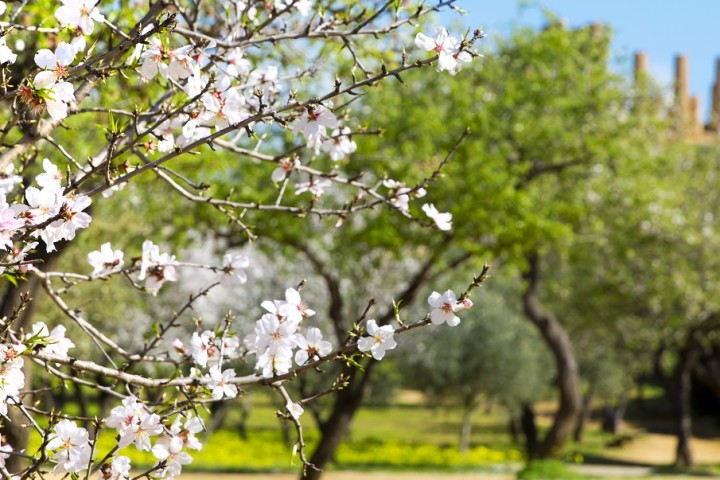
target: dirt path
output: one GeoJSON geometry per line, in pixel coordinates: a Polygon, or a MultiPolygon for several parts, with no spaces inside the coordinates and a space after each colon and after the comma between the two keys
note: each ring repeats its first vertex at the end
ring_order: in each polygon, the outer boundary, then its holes
{"type": "MultiPolygon", "coordinates": [[[[323,480],[440,480],[512,480],[516,477],[512,474],[480,473],[461,473],[457,474],[443,473],[385,472],[330,472],[323,476],[323,480]]],[[[184,474],[178,477],[182,480],[297,480],[297,474],[184,474]]]]}
{"type": "MultiPolygon", "coordinates": [[[[638,438],[616,449],[609,449],[605,451],[605,457],[631,462],[650,465],[671,465],[675,458],[676,436],[664,434],[641,434],[638,438]]],[[[691,443],[691,450],[697,464],[720,464],[720,439],[704,439],[692,438],[691,443]]]]}

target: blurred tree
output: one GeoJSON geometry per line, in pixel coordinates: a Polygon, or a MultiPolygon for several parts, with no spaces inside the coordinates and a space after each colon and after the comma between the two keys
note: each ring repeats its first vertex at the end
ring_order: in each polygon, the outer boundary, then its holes
{"type": "MultiPolygon", "coordinates": [[[[557,316],[553,310],[562,300],[553,296],[555,281],[572,290],[580,276],[560,278],[552,273],[584,238],[578,237],[589,227],[607,234],[611,218],[597,211],[591,189],[634,163],[646,166],[657,153],[657,138],[663,127],[657,120],[657,112],[636,101],[631,85],[608,70],[610,31],[598,25],[568,31],[551,17],[545,30],[518,29],[509,38],[498,40],[495,50],[471,68],[462,83],[445,78],[377,87],[385,92],[363,103],[364,112],[376,118],[384,118],[382,140],[366,139],[374,147],[363,150],[376,153],[366,158],[367,163],[383,162],[390,177],[405,169],[406,162],[416,158],[418,179],[430,174],[442,160],[435,155],[452,147],[458,132],[469,125],[474,133],[455,150],[455,159],[444,169],[443,191],[431,191],[431,200],[442,210],[450,209],[454,215],[454,230],[440,245],[429,243],[431,250],[440,249],[446,257],[500,258],[504,269],[512,271],[515,266],[525,284],[519,297],[526,317],[537,328],[554,359],[559,402],[551,428],[542,439],[528,439],[531,456],[543,457],[557,454],[572,434],[582,407],[578,365],[567,328],[577,319],[557,316]]],[[[646,172],[635,168],[635,176],[622,182],[636,189],[646,172]]],[[[586,317],[588,323],[598,322],[598,318],[586,317]]],[[[528,422],[532,424],[532,412],[527,412],[528,422]]],[[[623,207],[634,208],[630,200],[623,207]]]]}
{"type": "Polygon", "coordinates": [[[492,287],[482,295],[482,305],[475,315],[467,315],[461,326],[441,336],[428,332],[423,332],[419,341],[411,348],[404,348],[402,361],[406,366],[402,370],[418,373],[407,377],[406,381],[409,387],[422,391],[434,403],[441,405],[449,404],[462,408],[462,421],[459,438],[459,449],[464,452],[470,447],[472,418],[484,398],[507,407],[513,418],[519,417],[524,405],[533,405],[546,392],[551,380],[551,358],[542,348],[542,342],[535,331],[522,318],[522,314],[515,308],[517,295],[508,302],[498,288],[492,287]]]}

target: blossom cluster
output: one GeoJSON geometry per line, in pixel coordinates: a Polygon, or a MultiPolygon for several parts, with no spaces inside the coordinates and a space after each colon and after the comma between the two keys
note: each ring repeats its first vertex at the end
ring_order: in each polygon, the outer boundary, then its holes
{"type": "Polygon", "coordinates": [[[422,33],[417,34],[415,40],[415,45],[419,48],[429,51],[434,51],[438,56],[438,62],[437,67],[438,71],[447,71],[452,75],[456,75],[462,68],[464,63],[468,63],[472,61],[472,55],[468,51],[463,49],[462,43],[455,38],[450,36],[444,27],[439,26],[435,28],[432,38],[422,33]]]}
{"type": "MultiPolygon", "coordinates": [[[[238,396],[240,382],[232,365],[244,354],[256,355],[252,380],[262,383],[346,351],[358,351],[379,361],[396,346],[395,328],[370,319],[353,330],[338,351],[308,319],[315,315],[294,288],[287,288],[284,299],[261,302],[265,313],[255,322],[253,332],[241,338],[229,328],[205,329],[198,320],[191,335],[171,341],[170,355],[155,352],[158,340],[180,324],[180,313],[137,352],[101,332],[102,326],[83,318],[86,313],[61,295],[76,284],[124,277],[136,288],[156,295],[169,282],[178,282],[180,267],[203,267],[217,275],[199,297],[216,285],[233,287],[247,282],[248,256],[222,252],[222,266],[182,264],[162,240],[145,240],[136,257],[107,241],[86,256],[91,273],[47,272],[47,253],[63,250],[57,243],[71,241],[92,223],[93,201],[123,189],[134,177],[148,171],[193,202],[212,204],[244,232],[247,211],[265,209],[298,213],[281,200],[286,187],[313,206],[334,183],[357,191],[357,199],[367,192],[410,217],[410,199],[425,197],[425,188],[408,188],[403,182],[387,179],[371,187],[342,173],[346,159],[356,151],[359,133],[345,98],[382,79],[435,61],[403,62],[395,73],[367,71],[356,55],[352,38],[345,44],[354,60],[352,87],[338,79],[331,93],[317,96],[325,77],[314,66],[298,71],[271,49],[283,39],[319,42],[397,28],[408,20],[402,15],[391,28],[360,13],[345,18],[311,0],[234,1],[194,5],[196,12],[148,13],[141,8],[121,16],[98,0],[57,0],[51,12],[41,12],[42,25],[31,25],[33,5],[0,2],[0,10],[5,30],[0,39],[0,62],[5,100],[13,100],[8,122],[2,131],[0,186],[0,250],[4,251],[0,272],[15,281],[34,275],[67,318],[75,323],[104,356],[102,362],[68,357],[76,346],[64,324],[2,322],[0,349],[0,414],[7,417],[10,409],[20,410],[34,426],[45,425],[45,441],[31,460],[35,467],[49,459],[54,465],[54,475],[97,473],[104,479],[130,479],[130,459],[119,453],[127,447],[151,453],[158,462],[142,476],[174,479],[192,459],[190,451],[203,448],[197,436],[205,429],[202,419],[190,413],[196,401],[220,401],[238,396]],[[275,168],[267,185],[279,194],[273,205],[227,199],[164,163],[182,154],[201,153],[205,149],[225,148],[275,168]],[[31,361],[41,363],[49,373],[123,398],[122,403],[106,413],[93,433],[64,414],[36,423],[20,404],[27,383],[23,369],[31,361]],[[183,401],[150,400],[137,386],[150,384],[160,389],[172,386],[183,389],[183,401]],[[98,432],[104,428],[115,431],[118,447],[107,454],[96,452],[98,432]],[[137,98],[106,94],[108,85],[139,91],[137,98]],[[91,117],[104,126],[101,135],[83,135],[91,117]],[[286,141],[292,146],[284,154],[264,154],[262,146],[278,147],[286,141]],[[166,380],[152,377],[168,365],[176,367],[176,375],[166,380]],[[309,76],[317,85],[297,92],[309,76]],[[110,383],[90,378],[88,373],[112,379],[110,383]],[[113,105],[90,104],[113,97],[113,105]],[[357,80],[355,70],[362,70],[367,80],[357,80]],[[44,35],[24,43],[35,32],[44,35]],[[382,186],[388,189],[386,196],[376,191],[382,186]],[[286,139],[271,138],[280,132],[286,139]]],[[[439,27],[433,39],[418,33],[415,44],[438,53],[438,69],[455,74],[473,57],[467,47],[439,27]]],[[[429,297],[431,323],[458,324],[455,312],[470,306],[469,300],[458,301],[450,291],[429,297]]],[[[421,208],[440,230],[450,230],[452,215],[427,204],[421,208]]],[[[294,402],[285,394],[286,418],[299,421],[305,401],[294,402]]],[[[142,201],[132,187],[123,192],[123,212],[142,201]]],[[[14,448],[0,441],[0,465],[4,465],[14,448]]],[[[347,211],[337,208],[323,210],[344,220],[347,211]]],[[[327,195],[322,201],[330,203],[343,196],[327,195]]]]}
{"type": "Polygon", "coordinates": [[[302,365],[308,361],[328,354],[332,349],[330,342],[323,340],[320,330],[316,328],[309,328],[304,335],[299,329],[304,319],[315,315],[315,311],[303,305],[299,292],[293,288],[287,288],[284,300],[265,301],[260,305],[267,311],[255,324],[254,332],[244,337],[243,342],[248,352],[257,356],[255,368],[263,377],[271,377],[288,373],[292,367],[293,356],[297,365],[302,365]],[[293,352],[295,348],[300,348],[294,356],[293,352]]]}
{"type": "Polygon", "coordinates": [[[46,158],[43,162],[44,172],[34,177],[39,188],[31,185],[25,189],[25,203],[7,203],[5,191],[0,191],[0,248],[9,252],[5,259],[11,263],[21,263],[29,251],[38,245],[34,242],[25,242],[22,247],[14,247],[15,242],[27,237],[38,238],[45,242],[46,252],[55,251],[55,243],[64,240],[72,240],[79,229],[87,228],[92,220],[90,215],[85,212],[92,202],[89,196],[82,194],[63,194],[62,175],[53,163],[46,158]]]}

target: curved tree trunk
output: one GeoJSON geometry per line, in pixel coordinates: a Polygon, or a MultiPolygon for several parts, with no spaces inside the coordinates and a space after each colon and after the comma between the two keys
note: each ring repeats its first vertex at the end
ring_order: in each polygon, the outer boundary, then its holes
{"type": "Polygon", "coordinates": [[[581,408],[581,394],[578,367],[568,334],[553,314],[545,309],[540,301],[538,292],[539,278],[539,259],[536,252],[528,257],[528,269],[523,276],[526,282],[526,288],[523,297],[523,306],[525,315],[539,330],[555,361],[557,386],[559,394],[559,404],[551,428],[538,446],[537,453],[538,458],[545,458],[556,455],[571,437],[581,408]]]}
{"type": "MultiPolygon", "coordinates": [[[[321,439],[313,452],[309,461],[316,469],[306,468],[299,478],[303,480],[317,480],[321,478],[322,470],[333,458],[338,447],[347,434],[353,417],[369,394],[372,371],[376,362],[372,359],[362,372],[353,367],[344,366],[341,371],[348,382],[346,387],[336,392],[330,417],[320,423],[321,439]]],[[[339,281],[321,259],[306,246],[298,242],[290,242],[291,246],[303,253],[315,270],[323,279],[326,285],[330,302],[328,308],[328,315],[333,325],[338,343],[343,344],[349,327],[344,312],[344,301],[339,281]]],[[[442,257],[441,249],[436,249],[417,271],[397,298],[399,303],[407,305],[414,300],[422,286],[431,278],[431,270],[442,257]]],[[[386,325],[395,318],[395,310],[390,308],[377,318],[378,325],[386,325]]],[[[467,253],[446,265],[441,273],[455,268],[472,257],[467,253]]],[[[368,307],[374,304],[373,300],[368,307]]]]}
{"type": "Polygon", "coordinates": [[[538,437],[535,416],[535,412],[533,406],[527,403],[522,405],[521,424],[523,432],[525,438],[526,452],[528,458],[533,459],[538,457],[538,437]]]}
{"type": "Polygon", "coordinates": [[[472,420],[474,411],[476,407],[473,405],[469,405],[465,407],[462,417],[460,432],[459,445],[459,449],[461,453],[465,453],[469,450],[472,428],[472,420]]]}
{"type": "Polygon", "coordinates": [[[349,376],[349,382],[348,386],[337,392],[332,411],[329,417],[323,423],[321,427],[321,438],[310,459],[310,463],[317,469],[307,468],[301,475],[301,480],[317,480],[321,478],[322,470],[333,460],[336,450],[348,433],[353,417],[369,393],[371,371],[376,362],[371,360],[364,372],[348,366],[343,367],[343,375],[349,376]]]}
{"type": "Polygon", "coordinates": [[[691,378],[693,363],[692,341],[682,352],[680,360],[677,367],[674,405],[676,412],[676,430],[677,440],[675,466],[682,467],[688,467],[693,465],[693,458],[690,446],[690,440],[692,436],[691,391],[691,378]]]}
{"type": "Polygon", "coordinates": [[[586,425],[590,415],[591,408],[591,404],[593,397],[593,387],[591,386],[583,397],[581,411],[579,415],[573,435],[573,440],[577,443],[581,443],[584,435],[586,425]]]}

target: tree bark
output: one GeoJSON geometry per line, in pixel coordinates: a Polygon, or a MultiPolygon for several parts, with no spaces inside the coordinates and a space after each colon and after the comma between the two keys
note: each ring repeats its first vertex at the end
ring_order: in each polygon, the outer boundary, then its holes
{"type": "Polygon", "coordinates": [[[579,415],[573,435],[573,438],[576,443],[581,443],[582,441],[586,425],[590,415],[592,398],[593,398],[593,390],[592,385],[583,397],[581,411],[579,415]]]}
{"type": "Polygon", "coordinates": [[[556,381],[559,394],[559,405],[554,417],[551,428],[539,444],[537,451],[538,457],[545,458],[557,455],[573,433],[577,418],[581,408],[581,398],[578,368],[574,353],[568,334],[554,315],[545,309],[540,300],[538,292],[539,279],[539,259],[536,252],[528,257],[528,268],[523,276],[526,282],[525,291],[523,295],[523,306],[525,315],[539,330],[547,346],[552,352],[555,363],[557,376],[556,381]]]}
{"type": "Polygon", "coordinates": [[[474,411],[476,407],[473,405],[466,405],[463,414],[461,423],[459,443],[459,449],[461,453],[465,453],[469,450],[472,428],[472,420],[474,411]]]}
{"type": "Polygon", "coordinates": [[[349,375],[349,385],[336,393],[331,414],[321,426],[321,438],[310,459],[310,463],[318,469],[308,468],[299,476],[303,480],[319,480],[322,475],[322,471],[333,459],[337,449],[349,430],[353,417],[369,393],[370,382],[369,381],[371,372],[376,362],[371,361],[363,372],[348,366],[343,367],[343,375],[349,375]]]}
{"type": "Polygon", "coordinates": [[[676,424],[677,443],[676,450],[675,466],[682,467],[689,467],[693,465],[693,458],[690,446],[690,441],[692,434],[691,393],[691,377],[694,357],[692,349],[692,341],[684,348],[677,368],[675,394],[676,424]]]}
{"type": "Polygon", "coordinates": [[[528,404],[523,404],[522,408],[521,421],[522,430],[525,437],[526,452],[528,459],[533,459],[538,458],[538,447],[539,447],[537,430],[535,418],[535,413],[532,405],[528,404]]]}
{"type": "MultiPolygon", "coordinates": [[[[348,433],[354,415],[369,394],[371,376],[375,361],[371,360],[362,372],[353,367],[343,366],[342,373],[348,380],[348,386],[336,392],[330,416],[320,424],[321,438],[309,461],[316,469],[308,468],[299,476],[303,480],[317,480],[321,478],[323,468],[332,460],[339,445],[348,433]]],[[[332,322],[337,340],[340,344],[344,343],[348,327],[344,313],[344,301],[339,282],[326,265],[306,246],[298,242],[291,242],[291,246],[303,253],[315,270],[324,279],[330,300],[328,315],[332,322]]],[[[416,297],[420,289],[430,278],[431,270],[441,258],[440,249],[436,249],[415,274],[397,300],[404,305],[409,305],[416,297]]],[[[395,318],[394,308],[390,308],[381,316],[377,317],[377,325],[386,325],[395,318]]],[[[453,268],[472,257],[467,253],[445,267],[448,269],[453,268]]]]}

